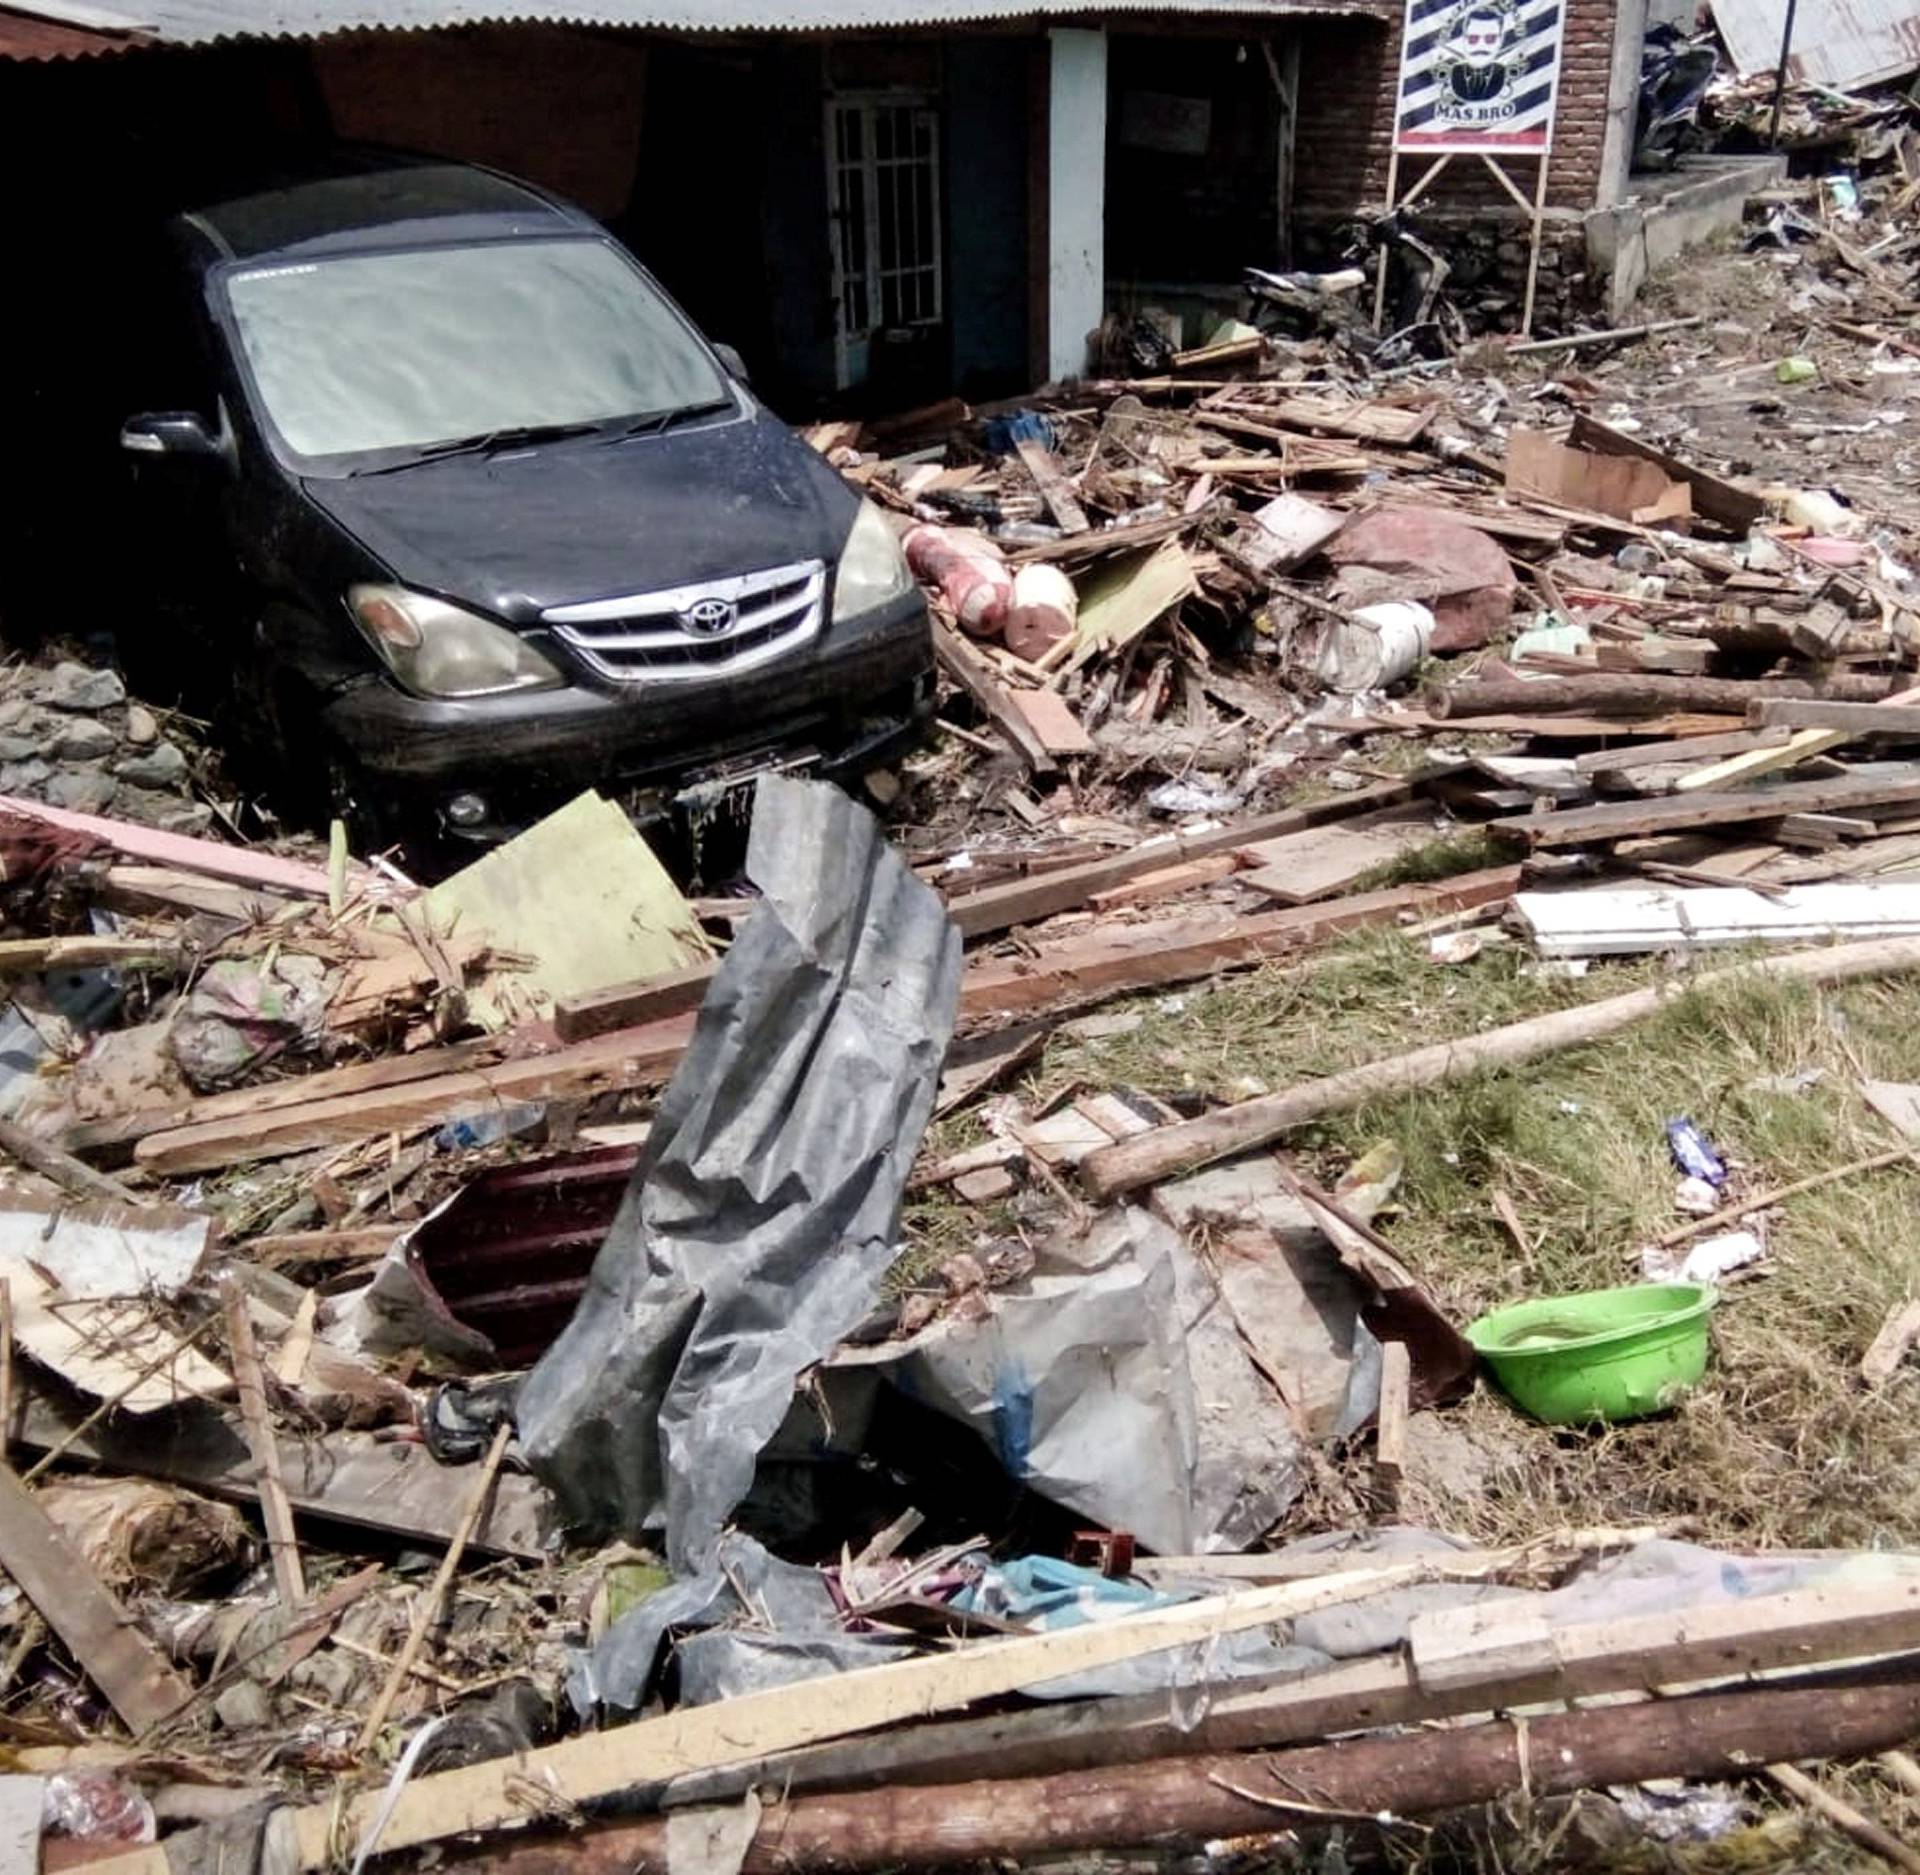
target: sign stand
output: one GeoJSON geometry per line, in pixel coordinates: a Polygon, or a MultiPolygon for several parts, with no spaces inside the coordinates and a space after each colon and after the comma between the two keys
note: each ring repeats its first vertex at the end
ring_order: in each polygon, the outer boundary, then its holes
{"type": "MultiPolygon", "coordinates": [[[[1557,0],[1409,0],[1403,30],[1395,132],[1388,170],[1386,213],[1413,206],[1457,156],[1477,156],[1528,218],[1530,243],[1520,335],[1530,336],[1537,292],[1552,131],[1561,53],[1561,8],[1557,0]],[[1402,153],[1434,158],[1405,193],[1399,193],[1402,153]],[[1523,190],[1507,166],[1518,158],[1536,163],[1532,195],[1523,190]]],[[[1391,248],[1383,251],[1376,286],[1374,324],[1383,326],[1391,248]]]]}

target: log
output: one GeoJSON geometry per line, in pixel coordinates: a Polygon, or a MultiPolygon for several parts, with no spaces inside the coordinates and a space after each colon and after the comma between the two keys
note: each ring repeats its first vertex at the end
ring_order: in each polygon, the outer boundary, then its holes
{"type": "MultiPolygon", "coordinates": [[[[1662,1777],[1743,1776],[1804,1749],[1811,1739],[1836,1758],[1865,1755],[1902,1744],[1920,1724],[1920,1680],[1893,1676],[1840,1687],[1772,1687],[1534,1716],[1523,1727],[1502,1719],[1470,1727],[1361,1738],[1267,1755],[1194,1756],[1138,1766],[918,1789],[807,1796],[767,1809],[742,1864],[746,1875],[1039,1860],[1082,1851],[1271,1834],[1288,1824],[1434,1814],[1482,1803],[1525,1788],[1538,1797],[1662,1777]]],[[[442,1863],[443,1875],[667,1875],[667,1820],[651,1818],[511,1847],[492,1845],[476,1857],[442,1863]]],[[[119,1861],[102,1864],[102,1875],[118,1875],[119,1861]]]]}
{"type": "Polygon", "coordinates": [[[1101,1200],[1269,1143],[1301,1125],[1374,1101],[1457,1080],[1488,1069],[1510,1067],[1602,1038],[1661,1011],[1683,987],[1704,989],[1770,978],[1821,984],[1920,969],[1920,938],[1902,937],[1795,953],[1689,978],[1684,985],[1662,984],[1390,1057],[1148,1132],[1092,1153],[1080,1166],[1080,1177],[1092,1195],[1101,1200]]]}
{"type": "MultiPolygon", "coordinates": [[[[1013,1692],[1022,1686],[1237,1632],[1429,1581],[1484,1578],[1498,1568],[1483,1555],[1466,1565],[1448,1556],[1329,1573],[1309,1580],[1137,1612],[1124,1619],[981,1643],[955,1654],[935,1655],[845,1671],[835,1678],[830,1700],[811,1682],[764,1688],[706,1706],[686,1707],[529,1751],[419,1777],[391,1798],[370,1789],[343,1806],[331,1797],[293,1811],[289,1818],[301,1871],[331,1868],[337,1834],[357,1837],[378,1813],[386,1816],[378,1847],[385,1853],[519,1824],[527,1815],[522,1793],[531,1786],[569,1804],[587,1804],[633,1787],[862,1731],[872,1730],[1013,1692]]],[[[176,1865],[157,1845],[102,1862],[99,1875],[167,1875],[176,1865]]],[[[1527,1552],[1505,1552],[1510,1567],[1527,1552]]]]}
{"type": "MultiPolygon", "coordinates": [[[[791,1790],[867,1787],[877,1783],[941,1783],[1109,1766],[1171,1755],[1273,1748],[1387,1725],[1428,1723],[1528,1704],[1567,1702],[1658,1686],[1673,1689],[1920,1648],[1920,1598],[1911,1577],[1859,1591],[1836,1585],[1554,1628],[1517,1651],[1499,1625],[1489,1630],[1476,1607],[1432,1611],[1414,1619],[1411,1651],[1341,1663],[1319,1671],[1215,1688],[1196,1723],[1180,1725],[1161,1693],[952,1721],[824,1746],[677,1781],[662,1794],[663,1804],[728,1801],[757,1786],[791,1790]]],[[[1217,1557],[1174,1560],[1170,1578],[1267,1566],[1270,1579],[1290,1579],[1276,1558],[1217,1557]]]]}
{"type": "Polygon", "coordinates": [[[1453,719],[1512,713],[1582,714],[1640,716],[1683,710],[1744,716],[1753,701],[1776,698],[1825,699],[1870,703],[1892,694],[1908,680],[1903,676],[1840,674],[1817,680],[1789,679],[1740,680],[1617,673],[1529,679],[1489,678],[1428,692],[1425,701],[1429,712],[1438,718],[1453,719]]]}
{"type": "Polygon", "coordinates": [[[1639,340],[1704,324],[1704,315],[1690,315],[1673,319],[1579,333],[1541,340],[1532,340],[1510,345],[1507,349],[1507,356],[1537,356],[1613,343],[1639,340]]]}

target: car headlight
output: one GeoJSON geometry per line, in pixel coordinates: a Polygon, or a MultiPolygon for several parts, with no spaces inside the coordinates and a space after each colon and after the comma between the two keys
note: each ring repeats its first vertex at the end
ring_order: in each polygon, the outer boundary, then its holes
{"type": "Polygon", "coordinates": [[[901,598],[913,588],[913,579],[896,536],[882,513],[872,502],[862,500],[837,566],[832,617],[836,623],[862,615],[901,598]]]}
{"type": "Polygon", "coordinates": [[[350,611],[367,638],[404,687],[423,696],[460,698],[558,686],[563,679],[552,664],[510,629],[440,600],[394,585],[362,584],[351,587],[347,596],[350,611]]]}

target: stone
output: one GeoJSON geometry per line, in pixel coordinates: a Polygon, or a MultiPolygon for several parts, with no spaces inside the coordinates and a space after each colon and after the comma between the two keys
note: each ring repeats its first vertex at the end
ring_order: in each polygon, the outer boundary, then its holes
{"type": "Polygon", "coordinates": [[[117,706],[126,700],[125,686],[118,675],[110,670],[90,668],[73,661],[62,661],[35,682],[32,693],[37,700],[58,709],[90,712],[117,706]]]}
{"type": "Polygon", "coordinates": [[[46,783],[53,771],[49,765],[36,757],[0,764],[0,794],[20,795],[34,793],[46,783]]]}
{"type": "Polygon", "coordinates": [[[45,784],[44,797],[47,803],[70,811],[94,814],[102,813],[112,806],[118,786],[111,776],[93,768],[66,768],[53,773],[45,784]]]}
{"type": "Polygon", "coordinates": [[[0,699],[0,731],[13,731],[30,719],[34,713],[32,705],[25,697],[10,697],[0,699]]]}
{"type": "Polygon", "coordinates": [[[42,739],[32,735],[12,734],[0,734],[0,763],[23,763],[38,758],[43,746],[42,739]]]}
{"type": "Polygon", "coordinates": [[[163,741],[146,753],[121,759],[114,764],[114,772],[124,781],[144,789],[167,789],[177,786],[188,774],[188,760],[176,744],[163,741]]]}
{"type": "Polygon", "coordinates": [[[113,753],[119,741],[111,727],[91,717],[82,716],[69,719],[62,723],[52,741],[51,753],[57,758],[77,762],[97,761],[113,753]]]}
{"type": "Polygon", "coordinates": [[[127,741],[137,746],[147,746],[157,741],[159,734],[158,724],[152,713],[139,703],[129,704],[123,728],[123,735],[127,741]]]}
{"type": "Polygon", "coordinates": [[[223,1729],[234,1732],[252,1730],[266,1724],[272,1716],[272,1709],[265,1692],[255,1681],[243,1678],[231,1685],[215,1698],[214,1707],[223,1729]]]}
{"type": "Polygon", "coordinates": [[[183,799],[177,794],[158,792],[123,782],[117,793],[115,811],[117,816],[166,831],[195,835],[205,834],[213,825],[213,811],[203,803],[183,799]]]}

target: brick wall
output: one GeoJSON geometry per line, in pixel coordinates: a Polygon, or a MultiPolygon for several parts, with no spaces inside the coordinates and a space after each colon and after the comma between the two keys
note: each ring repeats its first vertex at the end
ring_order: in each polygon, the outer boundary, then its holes
{"type": "MultiPolygon", "coordinates": [[[[1296,215],[1304,222],[1332,219],[1385,201],[1401,28],[1355,19],[1302,21],[1301,115],[1296,144],[1296,215]]],[[[1548,204],[1576,210],[1593,206],[1601,174],[1617,0],[1568,0],[1549,185],[1548,204]]],[[[1439,210],[1476,208],[1519,213],[1477,158],[1457,158],[1423,198],[1439,210]]],[[[1403,160],[1402,187],[1417,176],[1431,159],[1403,160]]],[[[1533,164],[1515,164],[1516,180],[1531,190],[1533,164]]]]}

